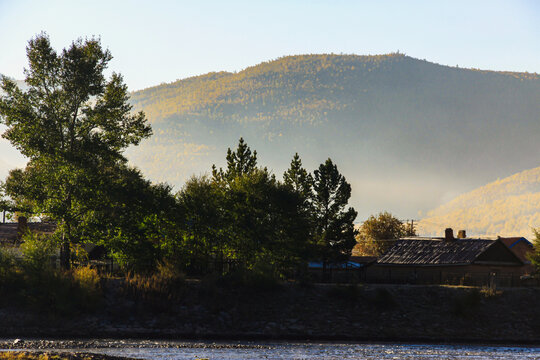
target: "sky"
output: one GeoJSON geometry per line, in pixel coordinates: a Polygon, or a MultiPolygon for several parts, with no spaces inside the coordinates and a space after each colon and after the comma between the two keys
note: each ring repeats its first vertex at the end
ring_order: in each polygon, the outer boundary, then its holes
{"type": "Polygon", "coordinates": [[[235,71],[286,55],[316,53],[381,54],[399,51],[413,57],[445,65],[496,70],[540,72],[540,0],[441,1],[394,1],[388,0],[368,1],[322,0],[221,1],[144,1],[102,0],[86,1],[62,0],[35,1],[25,0],[0,0],[0,73],[19,79],[23,79],[23,69],[26,65],[25,47],[29,39],[44,30],[48,35],[57,51],[68,46],[75,38],[98,36],[114,57],[109,70],[122,73],[131,91],[213,71],[235,71]]]}
{"type": "MultiPolygon", "coordinates": [[[[79,37],[100,37],[102,44],[114,55],[107,72],[121,73],[132,91],[214,71],[236,71],[287,55],[324,53],[370,55],[397,52],[443,65],[503,71],[540,72],[540,0],[374,0],[370,1],[354,0],[213,0],[154,0],[150,1],[128,0],[0,0],[0,73],[19,80],[24,79],[23,69],[27,66],[25,49],[29,39],[42,32],[47,33],[58,52],[79,37]]],[[[24,165],[25,159],[5,139],[0,139],[0,180],[7,174],[7,169],[24,165]]]]}

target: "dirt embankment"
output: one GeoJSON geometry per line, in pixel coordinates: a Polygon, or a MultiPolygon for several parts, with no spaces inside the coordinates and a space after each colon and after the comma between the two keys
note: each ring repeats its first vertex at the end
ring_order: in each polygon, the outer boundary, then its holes
{"type": "Polygon", "coordinates": [[[126,337],[176,339],[267,339],[315,340],[457,342],[540,343],[540,288],[501,289],[495,292],[461,287],[374,285],[344,286],[330,285],[228,286],[211,283],[185,283],[174,291],[133,289],[118,281],[109,281],[103,284],[103,294],[93,310],[82,313],[63,313],[58,309],[22,309],[12,306],[0,308],[0,336],[10,338],[19,337],[122,338],[126,337]]]}

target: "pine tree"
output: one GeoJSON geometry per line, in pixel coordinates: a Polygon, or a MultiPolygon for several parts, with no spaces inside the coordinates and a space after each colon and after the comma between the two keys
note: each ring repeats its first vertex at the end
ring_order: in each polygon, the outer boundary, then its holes
{"type": "Polygon", "coordinates": [[[313,180],[312,175],[307,172],[302,166],[302,162],[298,154],[299,153],[295,153],[288,170],[284,172],[283,176],[283,180],[285,185],[291,188],[304,199],[310,199],[312,194],[313,180]]]}
{"type": "Polygon", "coordinates": [[[226,172],[221,167],[218,171],[215,165],[212,166],[212,173],[215,181],[230,181],[237,177],[241,177],[251,173],[257,169],[257,151],[250,152],[252,151],[241,136],[238,145],[237,150],[233,151],[228,147],[226,158],[227,164],[226,172]]]}
{"type": "Polygon", "coordinates": [[[351,186],[346,180],[344,176],[340,174],[336,166],[331,159],[327,159],[325,163],[320,165],[318,169],[314,171],[314,180],[313,185],[314,193],[312,202],[314,207],[316,223],[315,235],[321,250],[321,255],[324,261],[340,261],[350,256],[352,249],[356,243],[355,239],[356,231],[353,223],[358,213],[352,207],[345,209],[351,194],[351,186]]]}

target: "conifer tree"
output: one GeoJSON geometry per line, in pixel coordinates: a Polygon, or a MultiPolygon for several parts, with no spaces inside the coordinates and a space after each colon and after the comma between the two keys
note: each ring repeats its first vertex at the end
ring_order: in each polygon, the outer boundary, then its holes
{"type": "Polygon", "coordinates": [[[235,178],[250,174],[257,169],[257,152],[251,150],[242,137],[240,137],[237,150],[233,151],[228,147],[226,158],[227,164],[227,168],[224,172],[221,167],[218,171],[215,165],[212,166],[212,173],[215,181],[230,181],[235,178]]]}
{"type": "Polygon", "coordinates": [[[310,199],[312,194],[313,179],[311,174],[308,173],[305,168],[302,167],[302,162],[298,154],[299,153],[295,153],[290,165],[289,169],[284,172],[283,179],[285,185],[291,188],[304,199],[310,199]]]}
{"type": "Polygon", "coordinates": [[[318,169],[314,171],[313,194],[313,204],[315,212],[316,226],[315,233],[316,239],[320,247],[321,256],[325,262],[332,261],[340,261],[350,256],[352,249],[356,243],[355,239],[356,231],[353,223],[358,213],[351,207],[346,210],[346,206],[351,195],[351,187],[343,175],[339,173],[337,166],[333,163],[331,159],[327,159],[325,163],[320,165],[318,169]]]}

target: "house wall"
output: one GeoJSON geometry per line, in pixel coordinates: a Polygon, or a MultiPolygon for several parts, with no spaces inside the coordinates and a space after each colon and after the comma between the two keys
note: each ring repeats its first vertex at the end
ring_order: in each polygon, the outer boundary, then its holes
{"type": "Polygon", "coordinates": [[[498,286],[517,286],[521,285],[520,277],[523,273],[523,266],[501,266],[481,265],[477,264],[458,266],[409,266],[407,265],[401,266],[377,264],[366,269],[365,276],[365,281],[372,283],[393,283],[416,284],[440,284],[457,285],[486,286],[494,284],[498,286]]]}
{"type": "Polygon", "coordinates": [[[533,250],[532,246],[530,246],[527,242],[523,241],[518,241],[515,245],[514,244],[510,250],[524,262],[524,273],[528,274],[532,274],[534,271],[534,266],[533,266],[528,258],[528,254],[532,252],[533,250]]]}

